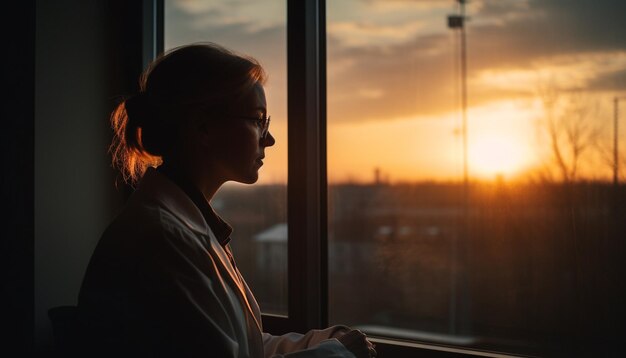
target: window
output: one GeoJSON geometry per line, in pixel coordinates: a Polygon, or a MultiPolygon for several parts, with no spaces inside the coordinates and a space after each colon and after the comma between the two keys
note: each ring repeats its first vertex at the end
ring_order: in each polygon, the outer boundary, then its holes
{"type": "Polygon", "coordinates": [[[427,1],[376,0],[239,2],[198,0],[165,2],[165,48],[198,40],[210,40],[258,57],[271,74],[268,89],[273,131],[278,139],[260,185],[245,189],[239,186],[226,187],[213,204],[239,231],[233,242],[242,270],[252,285],[264,313],[281,315],[280,319],[264,316],[273,332],[308,329],[335,322],[353,325],[379,338],[380,351],[395,352],[397,356],[413,356],[417,349],[440,349],[467,355],[480,351],[557,356],[596,355],[615,349],[623,332],[623,271],[626,189],[624,185],[625,144],[618,131],[625,126],[618,109],[626,105],[626,55],[624,5],[606,0],[586,3],[523,0],[427,1]]]}
{"type": "Polygon", "coordinates": [[[612,1],[559,5],[558,1],[377,1],[327,1],[329,237],[329,323],[345,322],[375,335],[513,353],[563,355],[602,351],[599,342],[609,343],[620,320],[609,312],[615,311],[619,263],[610,251],[623,247],[624,231],[624,199],[623,172],[616,172],[625,161],[624,141],[615,142],[614,115],[626,89],[626,44],[619,35],[626,29],[612,1]],[[464,143],[463,104],[466,109],[466,148],[464,143]]]}
{"type": "Polygon", "coordinates": [[[197,42],[213,42],[254,57],[261,62],[269,76],[266,88],[268,103],[268,113],[272,118],[270,130],[277,139],[276,144],[267,150],[267,160],[260,173],[259,182],[252,186],[228,183],[216,194],[211,203],[215,210],[234,227],[231,245],[237,257],[238,267],[255,293],[264,313],[287,315],[287,145],[286,70],[286,5],[284,1],[270,0],[247,2],[236,2],[209,0],[189,1],[165,1],[164,6],[164,41],[166,50],[182,45],[197,42]]]}

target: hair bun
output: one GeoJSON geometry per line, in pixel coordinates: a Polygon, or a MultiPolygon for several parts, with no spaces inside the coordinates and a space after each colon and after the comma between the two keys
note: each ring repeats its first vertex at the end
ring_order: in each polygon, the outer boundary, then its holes
{"type": "Polygon", "coordinates": [[[135,125],[139,127],[143,127],[153,114],[152,105],[148,95],[143,92],[134,95],[125,100],[125,107],[129,121],[132,121],[135,125]]]}

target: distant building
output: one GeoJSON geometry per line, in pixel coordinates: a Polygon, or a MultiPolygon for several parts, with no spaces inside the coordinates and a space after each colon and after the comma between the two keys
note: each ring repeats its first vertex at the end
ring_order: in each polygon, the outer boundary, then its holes
{"type": "Polygon", "coordinates": [[[254,242],[256,243],[258,248],[257,263],[257,267],[261,270],[267,271],[268,270],[273,273],[283,272],[287,266],[287,247],[288,227],[287,223],[278,223],[259,233],[253,237],[254,242]]]}

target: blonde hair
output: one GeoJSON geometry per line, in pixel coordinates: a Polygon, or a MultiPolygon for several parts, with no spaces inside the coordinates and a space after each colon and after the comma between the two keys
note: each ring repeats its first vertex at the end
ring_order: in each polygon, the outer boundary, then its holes
{"type": "Polygon", "coordinates": [[[178,145],[177,130],[189,120],[200,110],[218,112],[238,101],[257,83],[265,83],[266,75],[261,65],[253,58],[236,54],[228,49],[212,43],[197,43],[173,49],[154,60],[141,75],[139,93],[128,98],[118,105],[111,115],[111,124],[114,134],[110,149],[113,164],[121,173],[124,180],[134,186],[149,167],[156,167],[162,163],[163,158],[173,153],[178,145]]]}

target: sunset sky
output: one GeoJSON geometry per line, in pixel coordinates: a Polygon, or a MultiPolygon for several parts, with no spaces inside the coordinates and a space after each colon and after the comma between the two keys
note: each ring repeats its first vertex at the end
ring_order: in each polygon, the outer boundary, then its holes
{"type": "MultiPolygon", "coordinates": [[[[567,155],[568,136],[578,130],[585,148],[580,157],[579,178],[609,179],[612,172],[606,155],[612,150],[613,97],[626,95],[626,2],[615,0],[581,1],[549,0],[475,0],[468,3],[468,114],[469,170],[472,178],[491,179],[500,174],[507,178],[522,177],[527,174],[554,172],[554,161],[548,134],[549,117],[557,126],[559,144],[567,155]],[[548,98],[556,98],[552,107],[546,106],[548,98]]],[[[461,138],[458,35],[447,27],[446,16],[458,10],[454,0],[327,0],[328,60],[328,169],[330,182],[371,182],[376,167],[392,182],[432,180],[460,180],[462,176],[462,143],[461,138]]],[[[270,78],[266,88],[276,146],[268,150],[266,164],[261,173],[261,183],[285,182],[286,178],[286,3],[280,0],[248,1],[166,0],[165,25],[165,49],[197,41],[212,41],[257,58],[265,66],[270,78]]],[[[621,138],[626,137],[626,103],[624,99],[622,105],[621,138]]],[[[622,158],[626,158],[626,140],[620,140],[622,158]]]]}

